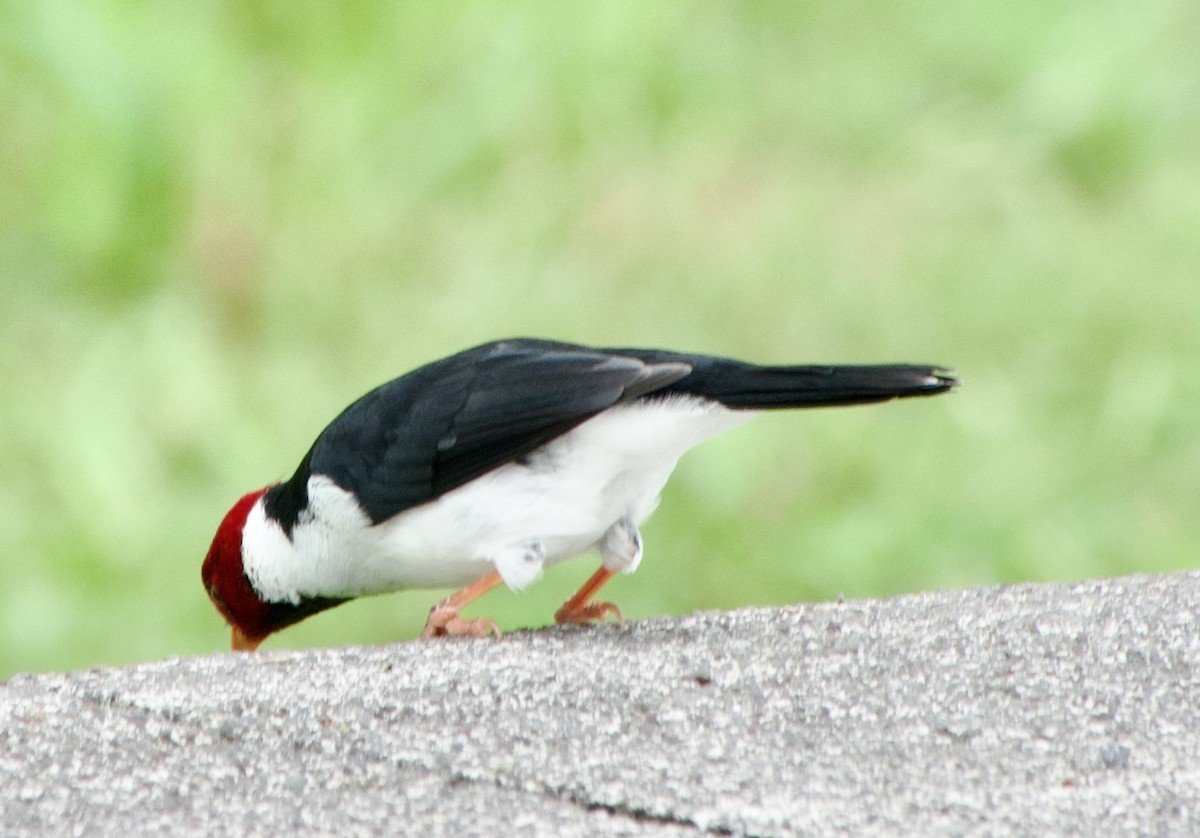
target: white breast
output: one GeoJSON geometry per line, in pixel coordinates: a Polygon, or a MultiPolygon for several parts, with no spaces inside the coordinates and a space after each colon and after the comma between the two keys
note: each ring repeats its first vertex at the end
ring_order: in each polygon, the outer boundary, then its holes
{"type": "Polygon", "coordinates": [[[498,566],[510,585],[521,588],[541,572],[510,574],[498,559],[530,545],[541,544],[539,560],[549,565],[592,550],[608,529],[626,516],[637,526],[652,512],[660,492],[682,454],[704,440],[753,416],[754,411],[731,411],[718,404],[691,397],[675,397],[611,408],[534,452],[524,462],[505,465],[429,503],[416,507],[374,526],[365,526],[366,518],[352,496],[319,474],[309,478],[310,516],[303,517],[294,530],[294,544],[282,544],[273,536],[257,570],[246,569],[261,594],[294,600],[298,595],[351,596],[416,587],[450,587],[464,584],[498,566]]]}

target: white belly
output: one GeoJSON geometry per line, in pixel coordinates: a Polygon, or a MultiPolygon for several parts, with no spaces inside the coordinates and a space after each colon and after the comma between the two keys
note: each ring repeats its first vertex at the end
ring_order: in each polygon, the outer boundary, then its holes
{"type": "Polygon", "coordinates": [[[652,512],[662,489],[682,454],[702,441],[755,415],[753,411],[735,411],[689,396],[611,408],[534,452],[525,463],[506,464],[436,499],[371,527],[351,496],[320,474],[309,479],[311,521],[296,528],[289,567],[260,567],[250,576],[288,599],[310,594],[353,596],[412,588],[461,586],[496,568],[511,587],[522,587],[539,576],[541,568],[593,550],[607,531],[624,517],[639,526],[652,512]],[[509,566],[512,553],[532,546],[539,545],[538,567],[512,572],[509,566]]]}
{"type": "Polygon", "coordinates": [[[539,450],[524,464],[507,464],[433,501],[407,511],[374,527],[379,533],[378,563],[392,569],[391,582],[400,587],[461,585],[491,570],[501,552],[536,541],[544,547],[544,563],[550,565],[592,550],[608,529],[625,516],[638,526],[653,512],[661,491],[683,453],[713,435],[750,418],[751,412],[736,412],[695,399],[676,399],[614,408],[594,418],[539,450]]]}

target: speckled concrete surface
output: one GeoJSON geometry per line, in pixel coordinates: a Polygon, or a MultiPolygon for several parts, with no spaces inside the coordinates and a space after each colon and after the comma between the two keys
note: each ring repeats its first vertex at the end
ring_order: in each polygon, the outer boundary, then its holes
{"type": "Polygon", "coordinates": [[[700,614],[685,618],[514,634],[497,641],[456,641],[176,660],[115,670],[14,677],[0,687],[0,794],[3,834],[438,834],[670,834],[703,831],[740,834],[1200,834],[1200,574],[1179,574],[1062,585],[1020,586],[866,601],[700,614]]]}

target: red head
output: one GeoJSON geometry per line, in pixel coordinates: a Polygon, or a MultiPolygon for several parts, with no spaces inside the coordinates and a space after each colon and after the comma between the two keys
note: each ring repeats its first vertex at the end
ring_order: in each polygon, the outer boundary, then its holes
{"type": "Polygon", "coordinates": [[[272,605],[262,600],[254,590],[244,570],[242,552],[242,535],[248,515],[256,502],[270,486],[244,495],[230,510],[221,522],[203,564],[202,578],[211,601],[232,627],[232,647],[236,650],[254,650],[273,629],[270,618],[272,605]]]}
{"type": "Polygon", "coordinates": [[[212,602],[229,623],[232,630],[232,649],[252,651],[269,635],[316,613],[346,601],[345,597],[299,596],[293,600],[275,601],[264,600],[251,584],[244,563],[245,556],[244,535],[249,515],[257,502],[266,495],[266,517],[271,518],[271,491],[280,487],[271,486],[246,494],[230,510],[220,524],[202,567],[202,579],[212,602]]]}

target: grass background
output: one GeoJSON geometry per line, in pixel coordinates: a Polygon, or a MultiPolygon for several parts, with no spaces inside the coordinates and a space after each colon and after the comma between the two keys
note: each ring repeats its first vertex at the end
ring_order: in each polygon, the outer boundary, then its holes
{"type": "MultiPolygon", "coordinates": [[[[972,3],[578,3],[72,2],[4,3],[0,58],[0,674],[116,663],[224,649],[228,636],[199,585],[199,565],[220,516],[242,492],[289,474],[316,434],[350,400],[385,379],[468,345],[511,334],[713,352],[772,362],[929,361],[957,366],[967,386],[948,399],[764,417],[688,455],[646,530],[647,561],[607,590],[629,617],[1022,580],[1065,579],[1193,567],[1200,538],[1200,51],[1200,11],[1188,1],[972,3]]],[[[277,648],[411,638],[440,592],[409,592],[343,605],[268,641],[277,648]]],[[[594,566],[590,560],[563,565],[527,594],[495,593],[477,607],[510,628],[542,624],[594,566]]]]}

